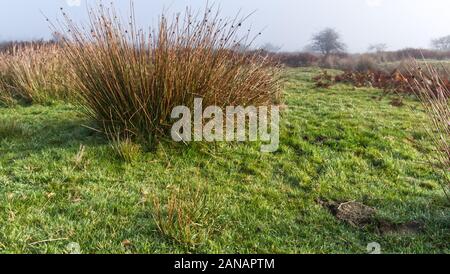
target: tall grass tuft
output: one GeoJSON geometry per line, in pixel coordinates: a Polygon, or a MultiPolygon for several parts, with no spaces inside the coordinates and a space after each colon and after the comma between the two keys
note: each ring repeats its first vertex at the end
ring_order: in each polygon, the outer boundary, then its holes
{"type": "Polygon", "coordinates": [[[153,204],[152,213],[153,219],[161,235],[172,241],[182,245],[188,249],[194,249],[212,237],[214,233],[219,230],[219,226],[215,224],[213,216],[217,216],[217,210],[208,195],[208,191],[198,186],[196,189],[186,188],[182,190],[175,188],[169,188],[170,193],[166,200],[162,200],[156,196],[153,197],[153,204]]]}
{"type": "Polygon", "coordinates": [[[250,36],[250,32],[242,30],[245,18],[228,20],[220,19],[218,11],[207,8],[204,13],[195,14],[187,8],[185,15],[178,14],[171,18],[161,15],[157,28],[145,31],[136,26],[133,4],[131,15],[125,23],[112,6],[101,5],[90,10],[90,24],[84,27],[77,25],[64,13],[65,19],[61,26],[66,29],[64,42],[66,57],[74,69],[76,88],[79,92],[80,102],[87,115],[98,122],[99,128],[106,134],[120,135],[150,144],[167,133],[172,123],[170,117],[173,108],[182,104],[192,108],[194,97],[203,97],[204,104],[222,107],[230,105],[269,105],[278,99],[279,91],[278,68],[267,58],[255,53],[251,54],[246,51],[254,38],[250,36]]]}
{"type": "Polygon", "coordinates": [[[448,82],[442,78],[440,74],[435,67],[429,65],[421,66],[414,62],[412,71],[415,76],[412,85],[416,93],[420,99],[429,118],[430,123],[427,125],[428,132],[433,141],[434,149],[432,164],[443,172],[444,176],[444,180],[441,184],[445,193],[449,199],[450,181],[449,173],[450,171],[450,108],[449,104],[450,92],[448,82]]]}
{"type": "Polygon", "coordinates": [[[29,103],[45,103],[55,100],[66,100],[72,91],[71,86],[71,74],[70,69],[64,61],[63,54],[60,47],[55,44],[37,44],[29,43],[31,44],[13,47],[10,50],[0,53],[0,101],[4,104],[10,105],[18,101],[29,103]]]}

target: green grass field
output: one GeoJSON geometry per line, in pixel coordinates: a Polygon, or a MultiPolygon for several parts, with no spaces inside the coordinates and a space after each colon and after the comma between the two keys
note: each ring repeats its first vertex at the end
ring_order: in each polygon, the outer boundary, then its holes
{"type": "Polygon", "coordinates": [[[417,102],[408,98],[402,108],[390,105],[392,97],[381,97],[381,91],[369,89],[355,89],[349,86],[336,86],[329,90],[316,90],[310,78],[319,71],[312,69],[286,70],[285,98],[288,109],[283,113],[279,151],[272,154],[261,154],[257,143],[233,144],[218,143],[210,145],[198,144],[187,147],[166,142],[159,145],[156,151],[140,153],[133,162],[121,161],[103,136],[85,127],[91,125],[77,111],[76,106],[60,104],[0,109],[0,253],[67,253],[69,243],[78,243],[83,253],[364,253],[369,242],[379,242],[384,253],[450,253],[450,206],[438,183],[443,177],[431,169],[426,160],[432,146],[422,125],[427,121],[417,102]],[[421,231],[381,233],[374,223],[358,228],[337,219],[318,200],[340,202],[357,201],[377,209],[375,220],[387,220],[394,225],[414,221],[424,224],[421,231]],[[166,204],[182,210],[182,220],[178,222],[168,216],[166,204]],[[84,154],[79,146],[85,145],[84,154]]]}

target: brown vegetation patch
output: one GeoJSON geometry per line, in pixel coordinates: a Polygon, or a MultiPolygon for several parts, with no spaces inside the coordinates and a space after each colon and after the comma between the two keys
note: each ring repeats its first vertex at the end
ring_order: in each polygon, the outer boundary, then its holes
{"type": "Polygon", "coordinates": [[[365,227],[367,225],[371,224],[376,214],[376,210],[372,208],[361,203],[355,202],[350,202],[340,203],[333,201],[327,201],[319,200],[318,203],[323,206],[329,209],[332,214],[338,219],[354,227],[361,228],[365,227]]]}
{"type": "Polygon", "coordinates": [[[379,234],[384,235],[390,235],[394,234],[401,235],[419,234],[424,230],[425,226],[422,222],[416,221],[412,221],[404,223],[394,223],[385,219],[377,219],[376,216],[377,210],[362,203],[353,201],[340,203],[335,201],[327,201],[320,199],[316,202],[329,210],[331,214],[339,220],[351,225],[352,227],[361,229],[370,225],[375,227],[375,231],[379,234]]]}

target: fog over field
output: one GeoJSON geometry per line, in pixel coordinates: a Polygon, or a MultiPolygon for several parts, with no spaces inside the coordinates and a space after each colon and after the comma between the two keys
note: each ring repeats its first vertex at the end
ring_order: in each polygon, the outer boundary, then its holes
{"type": "MultiPolygon", "coordinates": [[[[335,27],[342,35],[350,52],[364,52],[371,43],[386,43],[390,50],[394,50],[409,47],[428,47],[431,39],[449,34],[450,19],[446,14],[450,7],[450,1],[444,0],[338,0],[277,0],[228,0],[226,1],[209,1],[221,6],[224,15],[233,16],[241,9],[241,14],[255,13],[248,22],[252,24],[252,28],[256,33],[263,29],[263,34],[257,43],[262,44],[268,42],[282,46],[283,50],[290,51],[301,50],[307,45],[312,34],[326,27],[335,27]]],[[[66,7],[75,18],[80,20],[84,19],[86,5],[96,1],[76,0],[39,0],[35,1],[23,0],[12,1],[6,0],[0,0],[0,40],[49,38],[50,32],[43,14],[54,20],[59,13],[59,7],[66,7]]],[[[141,26],[145,26],[156,23],[157,17],[164,9],[171,11],[181,11],[188,5],[194,8],[205,7],[206,0],[151,0],[134,0],[141,26]]],[[[119,10],[126,10],[129,4],[127,0],[116,0],[115,3],[119,10]]]]}

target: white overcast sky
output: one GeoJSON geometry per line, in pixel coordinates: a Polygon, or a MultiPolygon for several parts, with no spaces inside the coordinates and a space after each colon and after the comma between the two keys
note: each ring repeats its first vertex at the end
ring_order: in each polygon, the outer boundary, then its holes
{"type": "MultiPolygon", "coordinates": [[[[341,33],[351,52],[358,52],[365,51],[370,43],[387,43],[390,49],[398,49],[408,47],[428,47],[432,38],[450,34],[450,0],[215,0],[208,1],[221,6],[224,17],[235,15],[241,9],[243,14],[256,12],[249,20],[255,33],[263,29],[263,34],[258,41],[259,45],[268,42],[283,46],[283,50],[298,50],[303,48],[310,40],[312,34],[326,27],[334,27],[341,33]]],[[[87,3],[95,4],[97,0],[0,0],[0,40],[48,38],[50,33],[44,14],[53,19],[57,17],[60,7],[64,7],[76,19],[82,21],[85,17],[87,3]]],[[[140,25],[145,26],[153,25],[157,21],[157,16],[165,8],[172,12],[182,11],[187,5],[197,9],[204,8],[207,0],[134,0],[140,25]]],[[[128,13],[129,0],[112,0],[118,8],[124,11],[124,15],[128,13]]],[[[108,4],[111,0],[103,1],[108,4]]]]}

